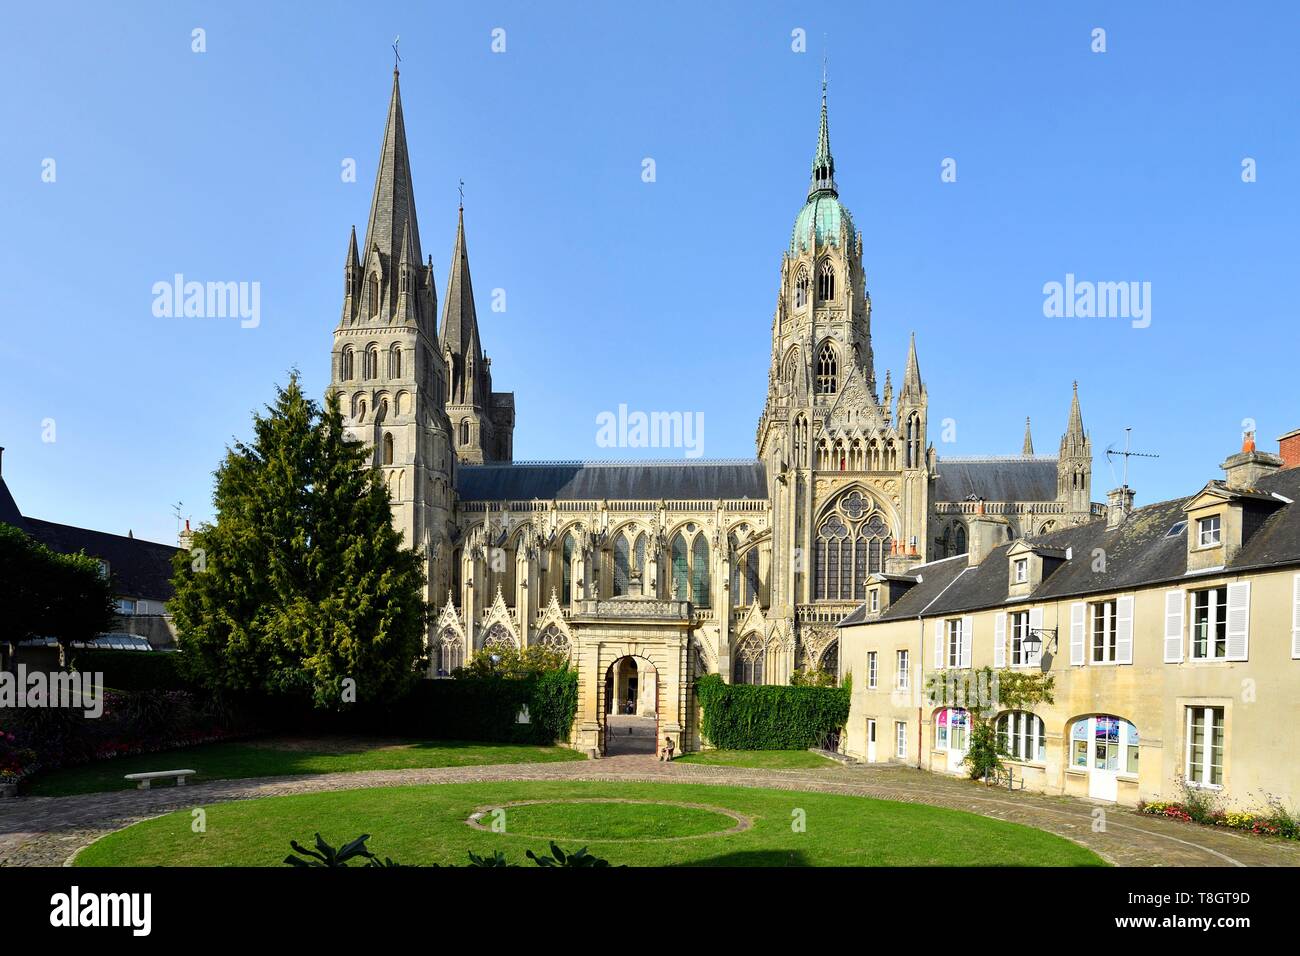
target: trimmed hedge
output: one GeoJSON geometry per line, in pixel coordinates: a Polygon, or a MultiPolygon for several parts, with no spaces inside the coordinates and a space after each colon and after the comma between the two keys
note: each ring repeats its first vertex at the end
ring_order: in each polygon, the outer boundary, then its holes
{"type": "Polygon", "coordinates": [[[845,687],[727,685],[718,674],[711,674],[699,679],[696,684],[697,695],[703,709],[702,731],[709,743],[720,749],[753,750],[801,750],[817,745],[829,735],[844,728],[849,713],[850,689],[845,687]]]}
{"type": "Polygon", "coordinates": [[[73,650],[71,661],[72,670],[91,673],[103,672],[105,687],[122,691],[177,690],[192,689],[178,668],[180,653],[90,649],[73,650]]]}
{"type": "Polygon", "coordinates": [[[568,741],[577,708],[577,671],[563,669],[525,678],[511,678],[492,676],[421,680],[402,701],[392,719],[393,729],[409,734],[438,739],[461,739],[478,741],[548,745],[568,741]],[[531,722],[523,724],[517,722],[518,713],[526,704],[531,722]]]}

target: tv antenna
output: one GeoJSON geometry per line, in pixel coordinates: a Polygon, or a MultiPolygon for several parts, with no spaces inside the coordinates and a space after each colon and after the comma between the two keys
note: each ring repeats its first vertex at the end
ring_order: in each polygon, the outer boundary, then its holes
{"type": "Polygon", "coordinates": [[[1125,445],[1122,451],[1115,450],[1113,444],[1107,447],[1106,454],[1107,460],[1112,470],[1112,477],[1114,477],[1113,468],[1113,457],[1123,457],[1123,478],[1121,485],[1127,488],[1127,476],[1128,462],[1130,457],[1155,458],[1160,456],[1156,453],[1148,453],[1132,451],[1130,446],[1132,426],[1125,426],[1125,445]]]}

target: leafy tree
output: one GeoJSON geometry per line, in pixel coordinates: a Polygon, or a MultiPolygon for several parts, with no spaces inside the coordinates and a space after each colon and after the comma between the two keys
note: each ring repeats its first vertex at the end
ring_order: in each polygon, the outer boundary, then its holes
{"type": "Polygon", "coordinates": [[[191,552],[176,555],[173,609],[184,661],[191,678],[213,690],[311,698],[318,708],[396,696],[415,678],[414,664],[422,650],[427,612],[422,596],[423,576],[419,556],[405,547],[393,525],[387,488],[365,445],[347,438],[336,395],[323,408],[303,395],[296,371],[264,414],[254,416],[253,440],[230,447],[216,474],[216,521],[195,531],[191,552]]]}
{"type": "Polygon", "coordinates": [[[836,686],[836,679],[835,674],[819,667],[795,669],[791,675],[790,686],[801,686],[832,687],[836,686]]]}
{"type": "Polygon", "coordinates": [[[6,594],[4,642],[7,646],[5,659],[12,660],[18,642],[34,637],[54,637],[59,643],[60,665],[66,665],[68,646],[74,642],[89,640],[112,626],[115,614],[115,601],[111,580],[105,576],[98,561],[82,553],[70,555],[55,552],[14,526],[0,523],[0,580],[5,583],[6,594]]]}
{"type": "Polygon", "coordinates": [[[457,671],[454,676],[465,677],[480,677],[495,676],[511,678],[535,677],[547,672],[565,669],[568,665],[568,657],[564,652],[542,645],[531,645],[521,651],[511,645],[493,645],[478,649],[466,666],[457,671]]]}

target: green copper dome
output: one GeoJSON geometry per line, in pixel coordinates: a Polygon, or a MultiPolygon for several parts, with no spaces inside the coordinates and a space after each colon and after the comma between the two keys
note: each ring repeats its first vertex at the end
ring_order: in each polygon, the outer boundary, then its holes
{"type": "Polygon", "coordinates": [[[792,235],[790,250],[792,256],[807,248],[811,233],[818,246],[829,244],[839,246],[842,225],[846,230],[851,243],[856,233],[851,215],[832,191],[814,193],[797,216],[792,235]]]}

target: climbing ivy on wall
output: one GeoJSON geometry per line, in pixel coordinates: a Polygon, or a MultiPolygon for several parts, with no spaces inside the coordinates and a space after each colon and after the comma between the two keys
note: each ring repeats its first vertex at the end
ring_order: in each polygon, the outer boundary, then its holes
{"type": "Polygon", "coordinates": [[[763,750],[797,750],[817,745],[829,735],[844,728],[849,713],[850,691],[848,687],[727,685],[718,674],[701,677],[695,687],[703,710],[702,731],[709,744],[722,749],[763,750]]]}

